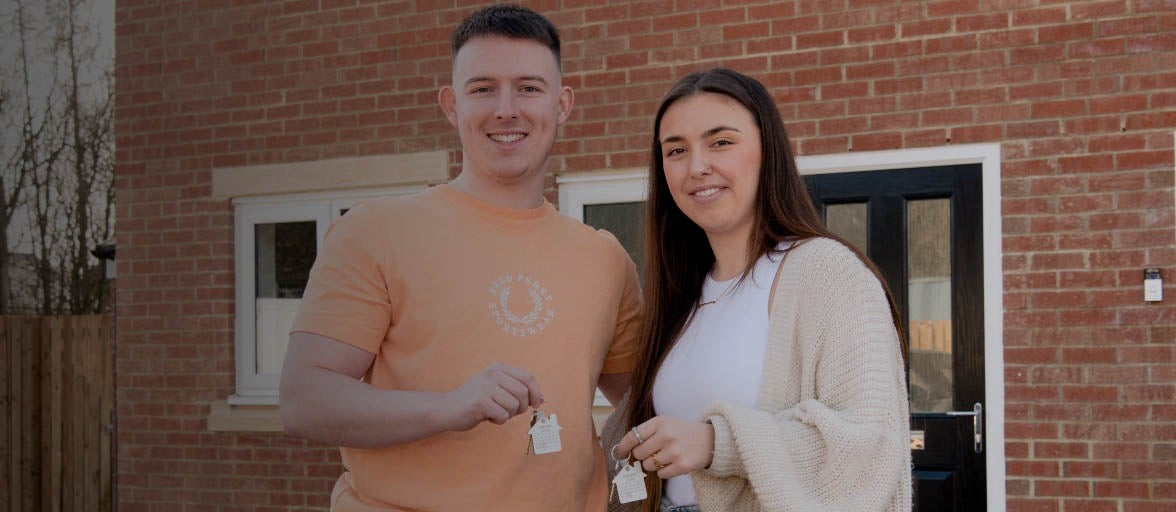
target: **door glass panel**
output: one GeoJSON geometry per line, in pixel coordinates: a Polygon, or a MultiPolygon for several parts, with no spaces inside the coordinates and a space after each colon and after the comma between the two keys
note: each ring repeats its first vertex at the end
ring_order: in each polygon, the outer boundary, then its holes
{"type": "Polygon", "coordinates": [[[864,253],[868,251],[867,242],[867,202],[826,204],[826,225],[834,233],[842,237],[864,253]]]}
{"type": "Polygon", "coordinates": [[[301,221],[295,222],[255,224],[255,249],[256,295],[255,304],[257,350],[256,354],[257,372],[264,374],[279,374],[288,342],[288,334],[298,310],[316,254],[316,221],[301,221]]]}
{"type": "Polygon", "coordinates": [[[915,200],[907,202],[908,299],[909,311],[911,412],[945,412],[953,409],[952,335],[951,320],[951,263],[950,198],[915,200]]]}
{"type": "Polygon", "coordinates": [[[645,202],[632,202],[585,205],[583,213],[584,223],[598,229],[603,229],[612,233],[626,250],[635,263],[640,277],[644,280],[645,254],[645,202]]]}

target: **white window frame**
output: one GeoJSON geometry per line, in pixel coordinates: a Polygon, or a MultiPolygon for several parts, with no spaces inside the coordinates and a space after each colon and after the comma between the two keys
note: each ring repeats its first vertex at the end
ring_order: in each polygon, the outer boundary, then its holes
{"type": "MultiPolygon", "coordinates": [[[[559,208],[562,213],[579,221],[584,222],[584,207],[592,205],[622,203],[643,201],[647,200],[647,169],[641,168],[610,172],[595,172],[557,175],[557,181],[559,192],[559,208]]],[[[592,406],[610,406],[611,404],[598,388],[592,406]]]]}
{"type": "Polygon", "coordinates": [[[316,255],[329,225],[341,215],[340,211],[368,198],[407,194],[423,190],[425,186],[402,186],[319,193],[307,193],[235,198],[232,202],[234,210],[235,296],[235,316],[234,331],[236,392],[227,399],[229,405],[277,405],[280,373],[263,373],[258,371],[258,350],[256,305],[255,226],[259,224],[312,221],[316,222],[316,255]]]}

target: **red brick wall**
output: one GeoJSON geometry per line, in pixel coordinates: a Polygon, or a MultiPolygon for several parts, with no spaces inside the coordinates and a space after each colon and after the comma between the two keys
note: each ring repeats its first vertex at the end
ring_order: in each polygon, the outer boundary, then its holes
{"type": "MultiPolygon", "coordinates": [[[[1002,143],[1008,511],[1152,511],[1176,507],[1176,289],[1169,285],[1161,305],[1142,302],[1142,267],[1161,266],[1169,283],[1176,280],[1172,128],[1176,127],[1176,3],[1171,0],[1082,1],[1014,0],[903,1],[887,0],[713,1],[600,2],[595,0],[527,1],[563,28],[566,81],[576,89],[576,107],[556,147],[555,171],[643,166],[652,109],[672,81],[690,70],[722,64],[752,74],[772,87],[800,155],[991,142],[1002,143]]],[[[265,2],[197,0],[121,0],[117,3],[118,291],[118,494],[123,510],[277,510],[326,507],[330,484],[341,470],[335,450],[278,435],[214,433],[206,429],[207,404],[233,393],[233,234],[230,202],[209,198],[211,168],[449,148],[456,169],[458,140],[435,103],[436,89],[449,80],[448,32],[478,1],[277,0],[265,2]]]]}

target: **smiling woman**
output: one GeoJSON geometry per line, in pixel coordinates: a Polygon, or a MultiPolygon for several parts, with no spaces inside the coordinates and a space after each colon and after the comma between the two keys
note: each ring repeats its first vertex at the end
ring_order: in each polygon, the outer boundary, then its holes
{"type": "Polygon", "coordinates": [[[893,300],[870,260],[823,226],[800,178],[780,115],[762,83],[733,71],[718,69],[689,75],[673,86],[658,110],[651,150],[646,320],[642,352],[630,394],[605,427],[606,446],[616,445],[615,455],[636,457],[646,471],[657,473],[642,509],[681,512],[704,510],[911,510],[911,479],[903,344],[893,300]]]}

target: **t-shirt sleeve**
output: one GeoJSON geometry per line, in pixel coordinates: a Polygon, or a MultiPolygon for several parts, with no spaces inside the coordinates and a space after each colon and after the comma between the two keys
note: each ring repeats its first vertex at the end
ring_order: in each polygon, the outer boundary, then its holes
{"type": "Polygon", "coordinates": [[[344,342],[374,354],[378,351],[392,320],[392,310],[387,278],[383,242],[388,237],[380,235],[381,225],[378,213],[370,206],[361,204],[352,208],[329,227],[310,273],[300,309],[290,332],[309,332],[344,342]]]}
{"type": "Polygon", "coordinates": [[[613,341],[606,355],[601,373],[627,373],[633,371],[638,361],[644,306],[636,266],[614,238],[611,242],[616,245],[622,259],[625,276],[624,281],[624,291],[619,306],[613,341]]]}

